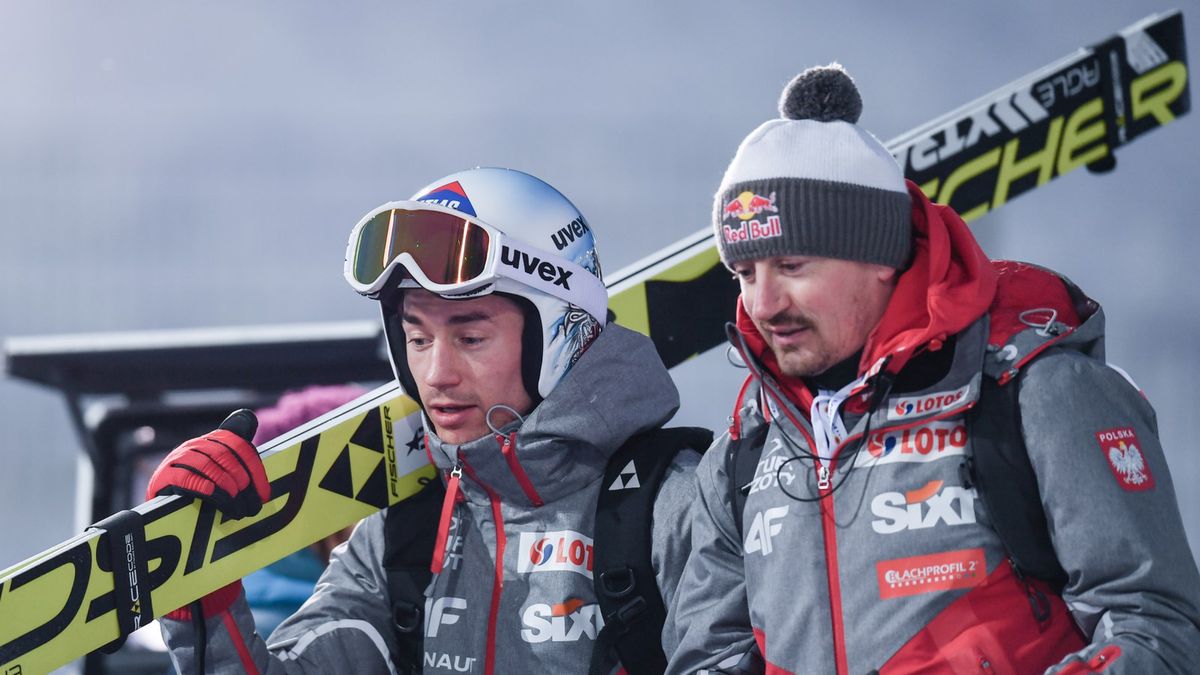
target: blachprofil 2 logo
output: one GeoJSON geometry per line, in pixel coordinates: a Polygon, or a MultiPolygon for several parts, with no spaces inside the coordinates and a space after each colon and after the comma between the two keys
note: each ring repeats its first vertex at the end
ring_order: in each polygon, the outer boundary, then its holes
{"type": "Polygon", "coordinates": [[[986,559],[982,548],[974,548],[876,562],[877,577],[881,599],[887,599],[975,586],[981,584],[986,577],[986,559]]]}

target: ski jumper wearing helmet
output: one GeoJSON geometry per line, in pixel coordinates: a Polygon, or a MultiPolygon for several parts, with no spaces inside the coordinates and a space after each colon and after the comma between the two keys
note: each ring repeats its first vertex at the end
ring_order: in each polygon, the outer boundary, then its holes
{"type": "MultiPolygon", "coordinates": [[[[716,667],[753,648],[761,651],[767,673],[1189,673],[1200,650],[1200,579],[1187,544],[1151,406],[1137,388],[1103,360],[1103,312],[1063,277],[1029,265],[989,261],[961,219],[951,209],[931,203],[916,185],[907,184],[911,241],[900,249],[866,237],[832,239],[819,218],[797,223],[795,214],[840,203],[811,198],[834,183],[798,182],[777,188],[778,237],[734,243],[728,257],[792,255],[804,246],[829,246],[825,253],[857,261],[868,252],[908,250],[888,306],[851,365],[850,383],[834,412],[819,410],[817,379],[788,376],[740,301],[730,339],[752,371],[735,404],[731,426],[706,455],[697,471],[701,507],[695,510],[692,557],[678,589],[675,622],[687,628],[667,672],[692,673],[716,667]],[[980,482],[1000,476],[975,472],[981,452],[1005,442],[1021,446],[1003,456],[1027,458],[1036,479],[1035,492],[1066,582],[1058,589],[1020,572],[996,524],[1007,517],[993,509],[1026,509],[981,498],[980,482]],[[749,443],[760,457],[749,482],[731,481],[729,455],[749,443]],[[1016,412],[989,404],[988,390],[1015,388],[1016,412]],[[745,500],[738,510],[731,483],[745,500]]],[[[826,125],[847,130],[847,121],[781,120],[770,121],[746,139],[732,167],[764,166],[768,158],[751,156],[780,139],[777,130],[826,138],[826,125]]],[[[731,193],[771,194],[762,184],[782,174],[723,185],[718,204],[731,193]]],[[[791,142],[773,158],[810,156],[791,142]]]]}
{"type": "MultiPolygon", "coordinates": [[[[560,672],[565,673],[614,672],[620,664],[610,649],[593,659],[593,650],[604,624],[593,579],[597,509],[608,461],[633,439],[658,430],[678,409],[678,393],[648,338],[607,321],[586,289],[585,273],[603,290],[591,227],[565,197],[537,178],[507,169],[473,169],[436,180],[398,208],[410,210],[425,203],[432,212],[457,211],[505,238],[511,254],[495,249],[496,259],[457,257],[452,276],[433,268],[418,276],[403,266],[428,261],[426,247],[394,266],[381,284],[371,278],[385,263],[353,268],[354,240],[348,252],[347,275],[354,288],[380,300],[395,372],[409,394],[417,394],[404,352],[404,337],[393,311],[404,289],[422,287],[417,281],[466,282],[431,284],[444,298],[468,298],[494,292],[518,299],[526,308],[522,375],[535,406],[527,415],[487,436],[457,445],[443,442],[425,417],[426,436],[412,439],[410,451],[426,452],[441,471],[446,528],[439,528],[438,518],[406,524],[434,540],[435,571],[421,587],[425,598],[414,627],[423,635],[416,664],[403,647],[389,595],[390,575],[384,564],[389,532],[405,515],[405,502],[362,521],[346,544],[335,551],[312,599],[265,640],[257,636],[243,598],[230,607],[235,624],[209,627],[209,661],[220,672],[252,664],[259,672],[454,673],[560,672]],[[513,278],[528,271],[549,284],[523,285],[513,278]],[[230,644],[245,643],[244,658],[230,644]]],[[[692,474],[703,447],[674,454],[655,490],[649,527],[651,579],[668,608],[690,546],[689,508],[696,495],[692,474]]],[[[189,673],[191,626],[174,622],[164,630],[179,668],[189,673]]],[[[464,228],[459,250],[485,250],[475,230],[464,228]]],[[[676,631],[668,624],[661,632],[670,645],[676,631]]],[[[396,238],[400,215],[388,218],[396,238]]],[[[401,243],[415,249],[416,239],[401,243]]]]}

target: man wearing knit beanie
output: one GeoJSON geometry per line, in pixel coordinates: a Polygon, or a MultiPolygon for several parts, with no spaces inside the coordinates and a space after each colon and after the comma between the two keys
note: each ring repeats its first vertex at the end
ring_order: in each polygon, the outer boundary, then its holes
{"type": "Polygon", "coordinates": [[[728,431],[706,454],[697,471],[701,497],[694,510],[692,553],[677,592],[672,621],[684,630],[667,672],[886,673],[1108,673],[1187,672],[1200,650],[1200,574],[1188,548],[1151,407],[1134,384],[1103,361],[1103,314],[1098,305],[1062,276],[1030,265],[988,260],[957,213],[929,201],[903,174],[885,147],[857,123],[863,105],[853,81],[837,64],[804,72],[789,84],[780,103],[781,118],[764,123],[743,140],[715,195],[714,228],[720,255],[742,286],[730,339],[751,372],[738,395],[728,431]]]}

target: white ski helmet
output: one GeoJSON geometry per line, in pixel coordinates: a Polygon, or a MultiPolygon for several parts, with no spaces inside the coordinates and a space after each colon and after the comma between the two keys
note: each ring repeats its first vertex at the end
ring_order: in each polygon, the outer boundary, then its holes
{"type": "Polygon", "coordinates": [[[448,299],[469,299],[496,292],[514,299],[526,315],[522,341],[522,374],[524,386],[535,405],[546,397],[585,351],[607,321],[607,297],[591,228],[576,207],[553,187],[532,175],[505,168],[476,168],[448,175],[418,190],[409,201],[387,203],[369,212],[354,228],[347,251],[345,277],[359,293],[380,300],[384,328],[394,372],[406,392],[420,403],[414,380],[407,366],[406,343],[397,310],[403,288],[423,288],[448,299]],[[455,231],[451,246],[421,240],[422,235],[455,231]],[[427,228],[406,243],[394,230],[427,228]]]}

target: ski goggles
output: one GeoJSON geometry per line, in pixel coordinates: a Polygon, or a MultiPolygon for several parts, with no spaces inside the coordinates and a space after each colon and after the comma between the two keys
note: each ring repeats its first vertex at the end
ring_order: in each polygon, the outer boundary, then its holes
{"type": "Polygon", "coordinates": [[[347,281],[360,294],[374,299],[387,286],[397,267],[403,267],[409,278],[423,289],[443,295],[466,295],[502,278],[508,278],[575,305],[603,321],[607,311],[607,290],[599,279],[580,265],[517,240],[478,219],[451,208],[429,203],[399,201],[385,204],[369,212],[353,227],[348,244],[344,271],[347,281]]]}

